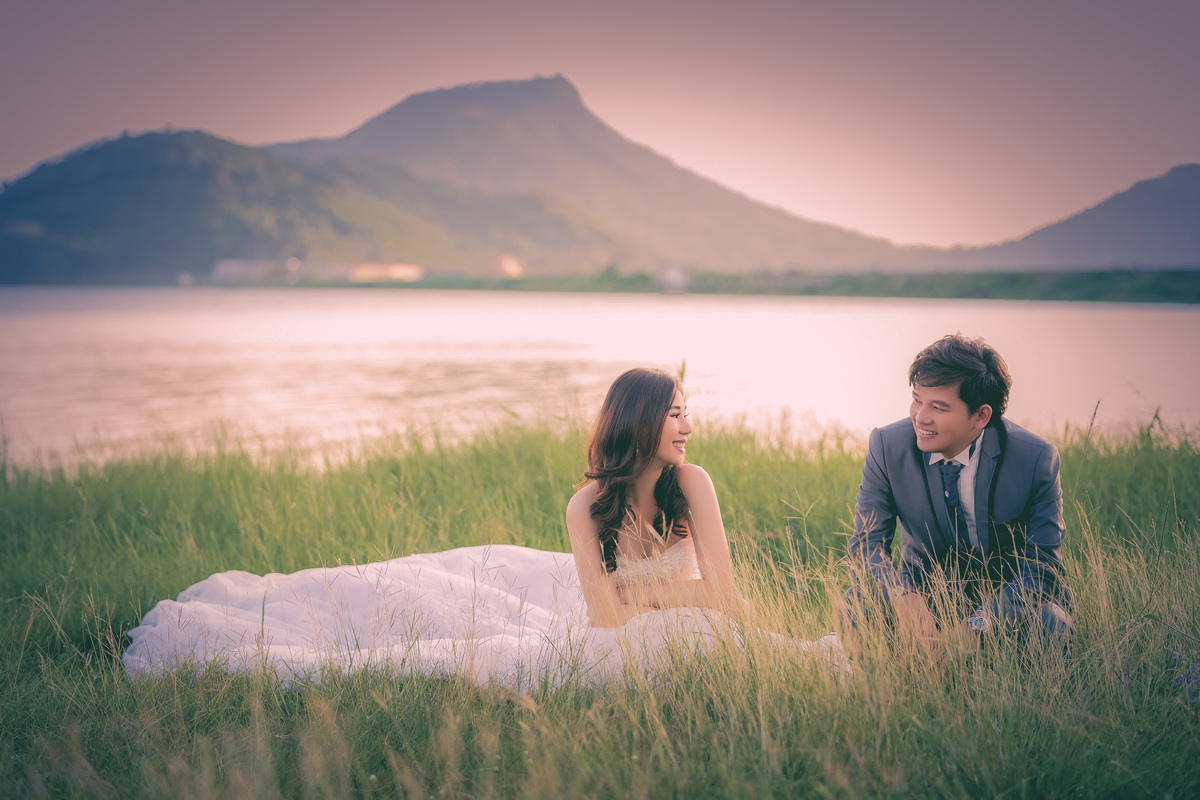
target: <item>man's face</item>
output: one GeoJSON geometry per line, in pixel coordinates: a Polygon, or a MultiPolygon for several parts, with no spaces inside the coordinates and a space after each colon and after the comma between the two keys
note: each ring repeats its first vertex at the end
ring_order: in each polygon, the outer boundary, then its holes
{"type": "Polygon", "coordinates": [[[917,437],[918,448],[924,452],[937,453],[948,459],[957,455],[969,446],[987,425],[993,411],[989,405],[983,405],[973,415],[969,412],[967,404],[960,398],[958,384],[946,386],[913,386],[910,415],[917,437]]]}

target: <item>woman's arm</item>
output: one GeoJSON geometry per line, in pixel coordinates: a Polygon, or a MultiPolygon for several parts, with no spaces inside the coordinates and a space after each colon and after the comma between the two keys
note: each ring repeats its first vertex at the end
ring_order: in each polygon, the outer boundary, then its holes
{"type": "Polygon", "coordinates": [[[566,517],[573,555],[590,624],[595,627],[619,627],[635,615],[652,609],[623,601],[617,591],[612,575],[605,571],[599,540],[599,526],[591,516],[591,505],[595,498],[596,484],[592,483],[579,490],[568,503],[566,517]]]}
{"type": "Polygon", "coordinates": [[[620,594],[623,599],[637,604],[659,608],[690,606],[713,608],[728,613],[744,611],[744,603],[735,591],[731,557],[714,485],[709,475],[698,465],[686,464],[679,467],[677,475],[680,488],[688,501],[690,534],[695,548],[701,579],[660,583],[622,588],[620,594]]]}

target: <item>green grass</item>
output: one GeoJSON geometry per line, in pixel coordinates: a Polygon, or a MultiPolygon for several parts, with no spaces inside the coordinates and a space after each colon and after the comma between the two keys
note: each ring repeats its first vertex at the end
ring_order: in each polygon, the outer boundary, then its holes
{"type": "MultiPolygon", "coordinates": [[[[119,661],[124,635],[154,603],[219,570],[290,571],[492,541],[566,550],[562,509],[583,466],[581,429],[507,427],[455,445],[404,439],[369,445],[361,454],[316,465],[302,452],[253,453],[227,441],[200,455],[154,446],[145,455],[63,469],[0,468],[0,796],[113,797],[661,797],[828,796],[1181,797],[1200,794],[1200,674],[1188,679],[1200,656],[1200,455],[1191,435],[1168,435],[1155,423],[1124,437],[1064,436],[1061,441],[1068,519],[1067,569],[1076,594],[1079,635],[1070,659],[1041,653],[1032,669],[1026,653],[1006,645],[985,656],[951,660],[939,671],[899,659],[883,642],[874,642],[854,673],[835,672],[755,640],[699,660],[680,657],[662,676],[631,674],[599,686],[573,681],[524,694],[447,679],[352,674],[284,689],[262,675],[184,674],[129,681],[119,661]]],[[[813,445],[783,444],[735,427],[699,435],[689,453],[715,477],[743,586],[770,626],[812,639],[828,629],[862,453],[834,436],[813,445]]]]}

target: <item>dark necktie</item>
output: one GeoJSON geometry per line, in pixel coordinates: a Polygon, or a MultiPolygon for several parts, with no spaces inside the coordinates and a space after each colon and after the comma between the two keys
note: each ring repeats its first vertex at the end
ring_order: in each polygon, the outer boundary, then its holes
{"type": "Polygon", "coordinates": [[[941,471],[950,525],[953,532],[965,542],[969,543],[970,539],[965,516],[961,506],[961,501],[957,482],[959,473],[965,468],[961,463],[943,461],[939,466],[941,471]]]}

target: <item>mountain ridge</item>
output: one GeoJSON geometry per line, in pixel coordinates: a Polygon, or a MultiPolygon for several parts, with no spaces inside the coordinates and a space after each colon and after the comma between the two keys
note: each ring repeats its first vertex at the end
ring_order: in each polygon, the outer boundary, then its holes
{"type": "Polygon", "coordinates": [[[205,276],[216,259],[299,259],[317,261],[403,261],[430,264],[443,274],[470,274],[475,265],[495,263],[515,249],[533,260],[544,257],[553,271],[565,269],[596,247],[625,248],[606,233],[534,197],[495,201],[422,180],[393,166],[350,160],[319,168],[300,164],[196,130],[122,137],[79,150],[61,162],[44,164],[0,194],[0,283],[78,283],[90,275],[100,282],[130,280],[173,281],[181,271],[205,276]],[[531,234],[541,242],[524,240],[522,233],[531,234]]]}
{"type": "Polygon", "coordinates": [[[716,268],[724,264],[733,272],[885,265],[899,249],[889,242],[831,224],[807,220],[753,200],[682,167],[649,148],[629,141],[588,110],[574,86],[560,76],[522,81],[505,81],[467,85],[413,95],[340,138],[268,146],[275,153],[311,163],[353,155],[368,155],[393,163],[424,177],[492,196],[514,193],[552,194],[653,249],[664,260],[716,268]],[[769,247],[734,236],[711,236],[714,219],[757,230],[770,241],[769,247]]]}
{"type": "Polygon", "coordinates": [[[1161,176],[1142,180],[1073,215],[1041,227],[1020,238],[973,250],[972,267],[999,269],[1027,269],[1050,265],[1074,269],[1200,267],[1200,163],[1176,165],[1161,176]]]}
{"type": "Polygon", "coordinates": [[[725,274],[919,272],[1200,266],[1200,165],[1184,164],[1018,239],[980,248],[903,246],[842,227],[801,218],[722,186],[625,137],[588,110],[578,90],[561,74],[524,81],[481,82],[411,95],[343,136],[246,147],[201,131],[155,132],[94,142],[41,165],[0,191],[0,283],[171,280],[182,269],[201,274],[217,258],[285,258],[420,262],[432,275],[494,275],[501,260],[516,258],[534,275],[654,272],[667,266],[725,274]]]}

